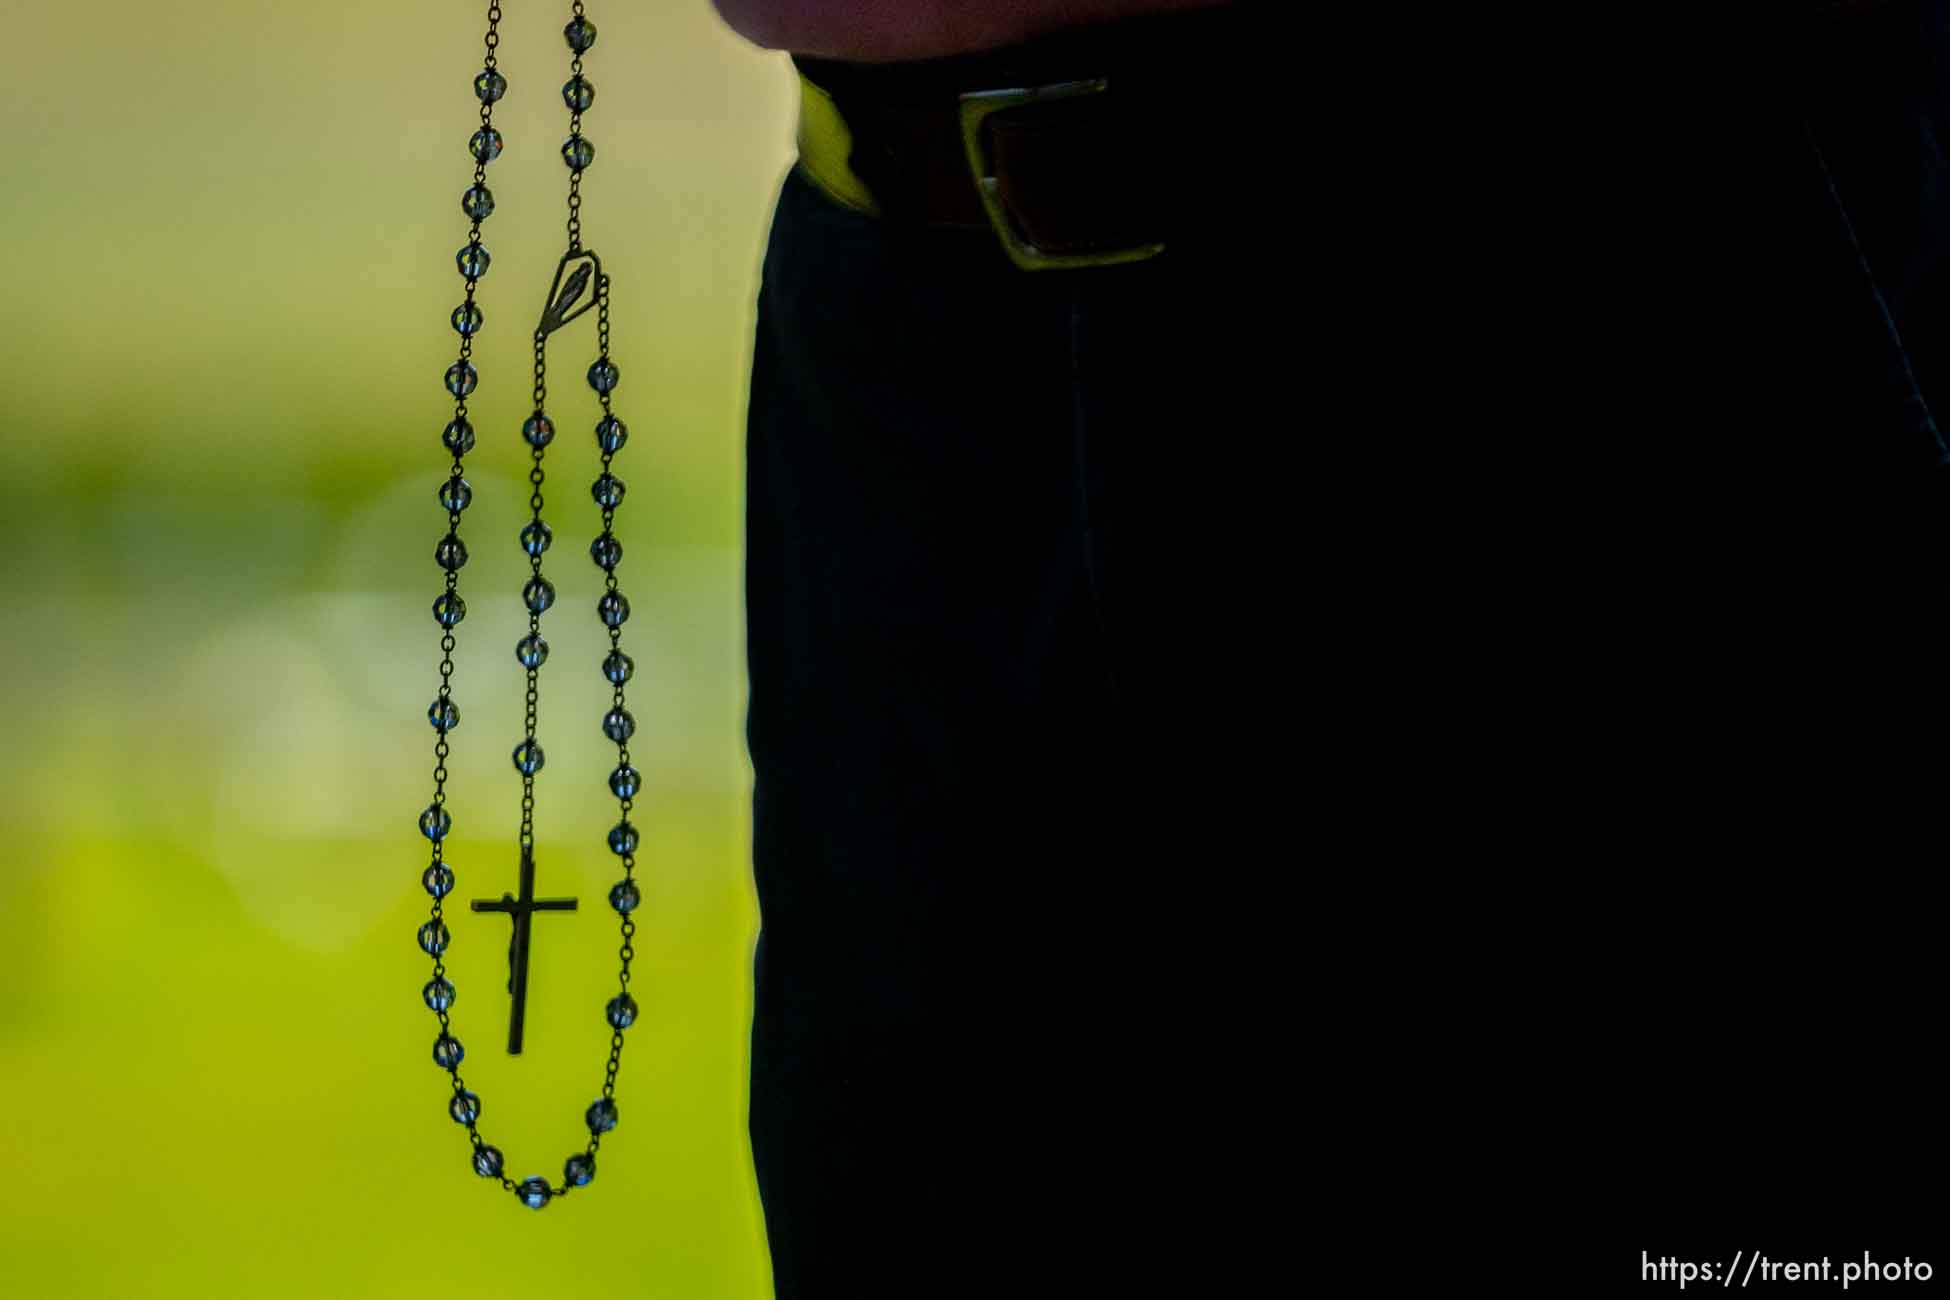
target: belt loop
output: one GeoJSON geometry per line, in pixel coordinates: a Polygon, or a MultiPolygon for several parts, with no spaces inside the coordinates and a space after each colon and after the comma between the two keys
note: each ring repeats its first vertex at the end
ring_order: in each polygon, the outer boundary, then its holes
{"type": "Polygon", "coordinates": [[[868,214],[881,215],[874,196],[849,165],[834,165],[850,158],[854,147],[853,134],[833,97],[800,71],[801,100],[797,134],[799,161],[805,171],[839,204],[868,214]]]}

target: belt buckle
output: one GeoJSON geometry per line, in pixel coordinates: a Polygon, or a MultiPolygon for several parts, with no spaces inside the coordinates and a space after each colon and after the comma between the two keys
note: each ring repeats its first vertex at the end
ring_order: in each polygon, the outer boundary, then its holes
{"type": "Polygon", "coordinates": [[[993,114],[1028,105],[1045,103],[1104,92],[1109,79],[1101,77],[1089,80],[1057,83],[1037,87],[966,92],[959,96],[960,121],[966,154],[983,206],[1010,259],[1023,270],[1088,268],[1149,259],[1165,249],[1163,242],[1078,253],[1052,254],[1034,247],[1011,218],[1001,198],[999,186],[982,143],[982,123],[993,114]]]}

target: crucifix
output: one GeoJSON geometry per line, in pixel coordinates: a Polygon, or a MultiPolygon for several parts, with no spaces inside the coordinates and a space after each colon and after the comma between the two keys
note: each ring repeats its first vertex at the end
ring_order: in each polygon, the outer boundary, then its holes
{"type": "Polygon", "coordinates": [[[519,1054],[522,1047],[532,913],[544,910],[576,911],[576,899],[537,900],[534,896],[535,866],[531,847],[524,847],[521,854],[519,878],[520,897],[504,893],[500,900],[474,900],[470,905],[474,912],[508,912],[512,917],[513,931],[509,953],[510,977],[508,988],[513,998],[508,1050],[509,1054],[519,1054]]]}

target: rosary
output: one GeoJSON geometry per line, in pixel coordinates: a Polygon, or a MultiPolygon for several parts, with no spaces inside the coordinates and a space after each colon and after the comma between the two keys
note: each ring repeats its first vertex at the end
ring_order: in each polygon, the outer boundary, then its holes
{"type": "Polygon", "coordinates": [[[422,996],[441,1026],[431,1054],[451,1078],[450,1117],[468,1130],[475,1173],[496,1180],[532,1209],[593,1181],[600,1138],[618,1124],[614,1092],[625,1030],[635,1021],[639,1007],[628,991],[639,891],[633,877],[638,834],[628,818],[641,781],[626,747],[636,725],[623,700],[634,662],[620,648],[620,629],[631,613],[614,574],[623,552],[611,526],[626,485],[610,472],[612,458],[628,437],[610,404],[620,373],[609,357],[609,282],[595,254],[581,246],[579,183],[595,152],[580,130],[581,115],[593,102],[594,88],[583,75],[582,58],[598,36],[578,0],[563,35],[574,57],[561,94],[570,112],[570,134],[560,152],[569,171],[567,251],[560,260],[534,336],[533,409],[520,431],[531,452],[531,517],[517,538],[531,570],[521,594],[529,629],[515,644],[515,658],[526,671],[525,735],[511,753],[521,780],[518,893],[471,903],[475,912],[506,912],[514,924],[509,960],[512,1005],[508,1052],[521,1052],[531,919],[537,911],[575,910],[575,899],[536,899],[533,822],[535,777],[545,762],[536,735],[538,673],[550,651],[541,634],[541,615],[555,603],[556,591],[541,571],[553,534],[542,518],[543,456],[556,431],[546,411],[546,337],[594,307],[598,310],[598,356],[586,376],[604,411],[594,430],[602,468],[591,489],[602,523],[589,554],[606,577],[596,610],[611,642],[600,668],[614,695],[600,730],[619,750],[607,784],[620,803],[621,818],[607,836],[608,847],[622,862],[625,877],[610,889],[609,904],[621,917],[620,988],[604,1009],[612,1034],[603,1092],[586,1110],[587,1147],[567,1157],[559,1188],[537,1175],[517,1183],[503,1173],[504,1154],[480,1135],[481,1098],[465,1087],[458,1068],[465,1054],[448,1018],[457,993],[441,959],[451,940],[441,909],[457,878],[441,857],[452,820],[444,805],[450,735],[461,719],[451,688],[456,628],[466,615],[456,576],[468,559],[458,528],[473,493],[463,474],[463,457],[476,444],[465,401],[478,384],[470,350],[484,320],[474,294],[491,261],[479,233],[495,202],[485,183],[487,165],[501,154],[504,140],[491,123],[492,108],[508,90],[496,63],[500,5],[490,0],[484,67],[473,81],[481,123],[467,145],[476,167],[460,205],[473,224],[455,260],[466,287],[464,301],[450,314],[461,356],[445,373],[445,386],[457,404],[440,440],[453,461],[436,497],[448,516],[448,531],[433,551],[446,585],[430,608],[441,635],[440,687],[427,715],[436,735],[433,802],[419,815],[419,830],[433,846],[421,883],[433,900],[431,918],[418,931],[418,944],[435,962],[422,996]]]}

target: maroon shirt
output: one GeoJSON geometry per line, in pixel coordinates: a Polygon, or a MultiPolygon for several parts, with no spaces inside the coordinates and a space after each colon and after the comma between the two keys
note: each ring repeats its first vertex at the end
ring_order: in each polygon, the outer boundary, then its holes
{"type": "Polygon", "coordinates": [[[759,46],[834,59],[868,62],[919,60],[1002,47],[1065,28],[1154,13],[1223,6],[1240,0],[984,0],[980,4],[964,0],[713,0],[728,26],[759,46]]]}

